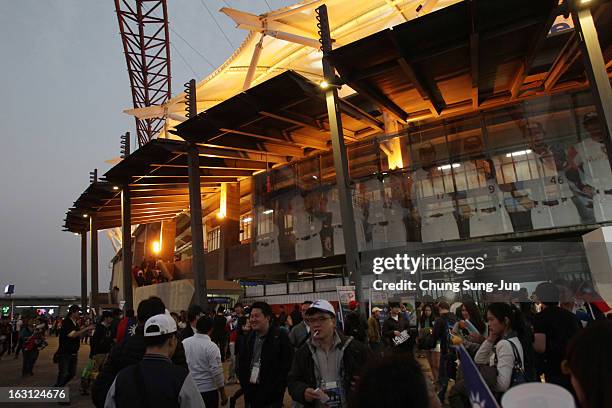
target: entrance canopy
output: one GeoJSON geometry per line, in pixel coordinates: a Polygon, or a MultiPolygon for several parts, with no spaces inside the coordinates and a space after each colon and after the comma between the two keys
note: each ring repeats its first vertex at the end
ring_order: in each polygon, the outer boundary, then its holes
{"type": "MultiPolygon", "coordinates": [[[[177,215],[189,209],[189,200],[186,143],[174,140],[156,139],[141,147],[107,172],[104,176],[104,180],[91,184],[68,211],[64,229],[73,232],[89,231],[89,217],[94,216],[97,230],[121,226],[121,190],[127,183],[131,193],[132,225],[151,223],[173,218],[177,215]]],[[[228,182],[237,182],[266,167],[265,161],[250,159],[240,152],[216,148],[200,147],[200,178],[202,201],[213,199],[220,189],[221,183],[228,182]]]]}
{"type": "MultiPolygon", "coordinates": [[[[331,58],[343,81],[379,107],[388,111],[403,123],[472,111],[508,103],[519,99],[584,85],[585,80],[576,33],[572,28],[552,33],[551,27],[563,10],[558,6],[559,0],[498,0],[494,1],[463,1],[333,50],[331,58]]],[[[596,27],[609,28],[610,13],[607,5],[602,5],[595,13],[596,27]]],[[[603,50],[607,50],[606,61],[610,61],[610,32],[599,32],[603,50]]]]}
{"type": "MultiPolygon", "coordinates": [[[[212,144],[228,148],[264,151],[270,156],[288,161],[293,158],[299,158],[312,151],[325,151],[329,149],[329,128],[326,103],[323,92],[319,85],[292,71],[287,71],[219,104],[176,126],[177,130],[171,132],[190,142],[212,144]]],[[[383,130],[383,123],[347,100],[342,100],[341,105],[345,140],[354,141],[383,130]]]]}

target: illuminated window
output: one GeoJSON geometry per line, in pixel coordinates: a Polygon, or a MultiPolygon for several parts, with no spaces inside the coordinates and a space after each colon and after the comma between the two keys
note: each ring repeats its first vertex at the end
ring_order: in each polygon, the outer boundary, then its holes
{"type": "Polygon", "coordinates": [[[220,248],[220,227],[216,227],[212,229],[207,233],[207,244],[208,252],[211,252],[220,248]]]}
{"type": "Polygon", "coordinates": [[[259,236],[271,233],[273,232],[273,221],[274,211],[270,209],[266,209],[259,213],[257,220],[257,233],[259,236]]]}
{"type": "Polygon", "coordinates": [[[286,229],[292,229],[293,227],[293,215],[291,214],[285,214],[284,217],[284,225],[286,229]]]}
{"type": "Polygon", "coordinates": [[[240,238],[239,238],[241,242],[246,241],[251,239],[252,218],[251,214],[248,214],[241,216],[240,221],[240,238]]]}

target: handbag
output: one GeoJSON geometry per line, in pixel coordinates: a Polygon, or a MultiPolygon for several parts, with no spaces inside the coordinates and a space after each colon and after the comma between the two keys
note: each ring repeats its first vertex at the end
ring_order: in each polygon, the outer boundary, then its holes
{"type": "Polygon", "coordinates": [[[527,378],[524,371],[522,367],[522,361],[515,345],[511,340],[507,340],[510,344],[512,348],[514,356],[514,364],[512,372],[510,387],[528,382],[527,378]]]}

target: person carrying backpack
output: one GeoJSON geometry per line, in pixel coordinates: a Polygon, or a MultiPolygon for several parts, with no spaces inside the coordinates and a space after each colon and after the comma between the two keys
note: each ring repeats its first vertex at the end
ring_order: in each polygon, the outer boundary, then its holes
{"type": "Polygon", "coordinates": [[[205,408],[204,402],[188,369],[174,364],[170,360],[178,344],[176,321],[168,314],[159,314],[148,319],[145,324],[144,335],[146,348],[145,354],[140,362],[122,369],[117,376],[107,394],[104,408],[138,407],[157,408],[155,407],[205,408]]]}

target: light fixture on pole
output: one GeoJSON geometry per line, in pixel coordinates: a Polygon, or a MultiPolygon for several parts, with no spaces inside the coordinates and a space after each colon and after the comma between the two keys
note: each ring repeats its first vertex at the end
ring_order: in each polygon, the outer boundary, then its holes
{"type": "MultiPolygon", "coordinates": [[[[7,296],[11,299],[11,303],[10,316],[9,321],[12,327],[13,322],[14,318],[14,298],[13,300],[12,296],[14,293],[15,284],[9,284],[5,286],[4,294],[7,296]]],[[[12,350],[13,344],[12,346],[13,339],[12,332],[12,328],[9,336],[10,342],[10,349],[8,350],[12,350]]]]}

